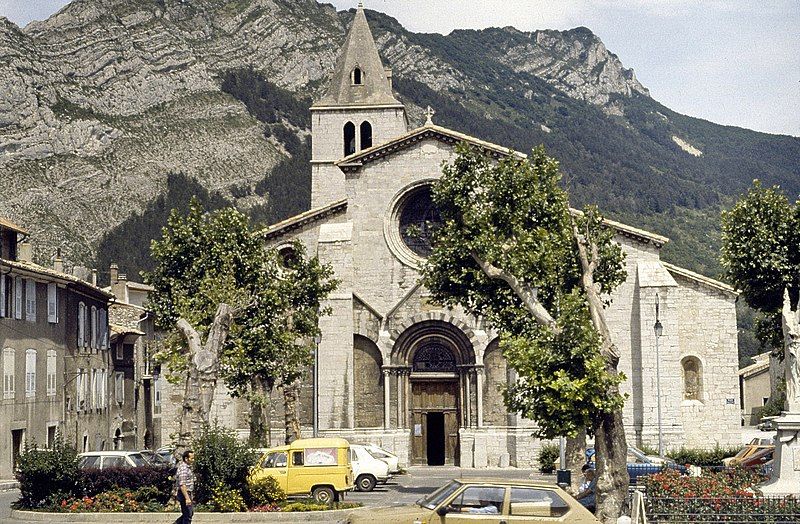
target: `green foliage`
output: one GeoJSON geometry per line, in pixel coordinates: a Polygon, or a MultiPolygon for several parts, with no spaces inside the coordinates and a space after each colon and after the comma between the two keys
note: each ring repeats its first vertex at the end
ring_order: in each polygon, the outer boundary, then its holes
{"type": "Polygon", "coordinates": [[[264,506],[277,503],[286,500],[286,493],[280,486],[275,478],[268,476],[257,480],[248,482],[247,491],[247,498],[249,507],[260,506],[264,506]]]}
{"type": "Polygon", "coordinates": [[[227,489],[235,491],[240,494],[247,489],[247,481],[250,469],[255,464],[257,457],[245,444],[237,439],[233,430],[220,426],[216,422],[204,429],[203,433],[193,441],[192,448],[195,453],[195,460],[193,470],[196,476],[195,497],[200,504],[212,500],[216,488],[221,485],[227,489]]]}
{"type": "Polygon", "coordinates": [[[554,444],[543,444],[539,450],[538,458],[539,468],[542,473],[553,473],[554,469],[554,463],[560,458],[560,450],[558,445],[554,444]]]}
{"type": "MultiPolygon", "coordinates": [[[[712,449],[687,448],[683,447],[677,450],[671,450],[666,453],[667,457],[673,459],[677,464],[682,465],[688,464],[705,467],[715,467],[722,466],[722,459],[736,455],[740,451],[741,447],[721,447],[717,445],[712,449]]],[[[651,453],[656,455],[658,453],[651,453]]]]}
{"type": "Polygon", "coordinates": [[[60,497],[76,495],[80,492],[81,471],[78,467],[77,452],[74,447],[64,441],[61,435],[57,434],[51,449],[39,449],[35,443],[30,444],[26,442],[24,451],[19,458],[15,476],[20,484],[20,498],[17,505],[26,508],[38,508],[50,502],[53,496],[60,497]]]}
{"type": "Polygon", "coordinates": [[[230,488],[219,482],[213,489],[209,503],[214,510],[218,512],[239,512],[246,511],[247,507],[243,497],[239,490],[230,488]]]}
{"type": "Polygon", "coordinates": [[[741,292],[743,297],[751,307],[764,312],[777,311],[782,305],[784,289],[789,287],[795,299],[800,281],[800,206],[790,204],[785,195],[776,187],[765,189],[757,179],[746,195],[730,210],[722,214],[723,243],[722,261],[728,276],[741,292]]]}
{"type": "Polygon", "coordinates": [[[521,378],[508,387],[504,397],[509,408],[537,421],[540,435],[547,437],[574,433],[583,428],[591,427],[594,416],[620,409],[624,399],[618,394],[609,394],[625,378],[621,374],[609,373],[599,351],[600,339],[591,322],[581,284],[581,270],[573,227],[598,247],[594,280],[605,295],[625,279],[622,253],[596,209],[588,208],[584,214],[573,217],[568,206],[567,194],[561,187],[558,163],[537,147],[526,160],[513,156],[494,162],[475,149],[460,144],[454,163],[444,166],[443,176],[433,187],[432,196],[444,223],[434,236],[434,250],[423,268],[423,281],[436,301],[448,306],[460,305],[471,313],[481,315],[502,332],[501,350],[521,378]],[[488,277],[476,260],[482,260],[536,289],[537,298],[556,320],[558,332],[535,322],[518,293],[502,279],[488,277]]]}
{"type": "Polygon", "coordinates": [[[362,506],[358,503],[346,502],[335,502],[328,504],[320,503],[310,498],[308,499],[301,499],[284,504],[281,508],[281,512],[300,512],[319,511],[343,509],[352,509],[362,506]]]}

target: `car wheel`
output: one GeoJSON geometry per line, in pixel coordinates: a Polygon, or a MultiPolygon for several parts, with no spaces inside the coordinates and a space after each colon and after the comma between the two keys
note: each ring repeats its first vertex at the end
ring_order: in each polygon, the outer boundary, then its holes
{"type": "Polygon", "coordinates": [[[319,503],[328,504],[332,503],[334,500],[334,492],[332,488],[322,486],[324,487],[317,487],[313,489],[312,494],[313,498],[319,503]]]}
{"type": "Polygon", "coordinates": [[[373,490],[376,484],[376,480],[373,476],[369,475],[361,475],[357,478],[356,483],[359,491],[365,492],[369,492],[373,490]]]}

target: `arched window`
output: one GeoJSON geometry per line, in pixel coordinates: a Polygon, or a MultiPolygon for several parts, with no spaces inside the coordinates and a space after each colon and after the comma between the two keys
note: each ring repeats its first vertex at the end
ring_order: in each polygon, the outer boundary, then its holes
{"type": "Polygon", "coordinates": [[[362,70],[358,67],[355,67],[351,74],[351,80],[353,85],[363,85],[364,74],[362,70]]]}
{"type": "Polygon", "coordinates": [[[454,355],[446,346],[439,342],[428,342],[419,348],[414,355],[413,366],[413,371],[444,372],[456,372],[456,363],[454,355]]]}
{"type": "Polygon", "coordinates": [[[702,368],[700,360],[696,357],[691,356],[683,358],[682,362],[684,385],[684,400],[702,400],[702,368]]]}
{"type": "Polygon", "coordinates": [[[360,147],[362,150],[368,148],[372,146],[372,127],[370,123],[365,121],[360,124],[360,147]]]}
{"type": "Polygon", "coordinates": [[[344,140],[344,156],[348,156],[356,152],[356,144],[355,125],[351,122],[347,122],[344,126],[343,132],[344,140]]]}

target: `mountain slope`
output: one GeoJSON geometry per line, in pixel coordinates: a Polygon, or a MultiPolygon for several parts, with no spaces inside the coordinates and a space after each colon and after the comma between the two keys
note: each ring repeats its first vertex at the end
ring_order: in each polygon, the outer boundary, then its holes
{"type": "MultiPolygon", "coordinates": [[[[321,94],[352,15],[311,0],[76,0],[45,22],[32,23],[23,30],[0,19],[0,212],[32,230],[39,258],[46,260],[59,245],[73,263],[92,264],[102,238],[114,228],[131,233],[131,249],[147,250],[149,238],[139,238],[129,225],[166,191],[168,174],[180,172],[266,221],[278,220],[307,207],[309,121],[301,109],[321,94]]],[[[610,215],[674,238],[666,251],[672,260],[709,274],[717,272],[718,211],[757,178],[782,185],[791,196],[800,193],[800,139],[726,127],[677,114],[650,98],[649,93],[589,29],[524,32],[509,28],[454,32],[448,36],[411,33],[386,14],[368,11],[368,17],[386,65],[393,67],[396,91],[406,104],[413,124],[422,123],[421,108],[430,105],[436,109],[436,123],[524,151],[541,142],[561,161],[574,204],[596,203],[610,215]]]]}

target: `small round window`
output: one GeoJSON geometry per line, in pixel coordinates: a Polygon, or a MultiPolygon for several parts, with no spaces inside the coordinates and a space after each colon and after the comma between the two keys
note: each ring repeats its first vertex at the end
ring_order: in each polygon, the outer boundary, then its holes
{"type": "Polygon", "coordinates": [[[430,186],[425,185],[412,192],[402,204],[399,216],[399,228],[400,236],[404,244],[419,257],[428,257],[432,252],[432,245],[434,233],[441,227],[441,217],[432,200],[430,186]]]}

